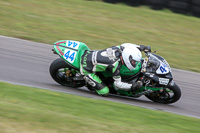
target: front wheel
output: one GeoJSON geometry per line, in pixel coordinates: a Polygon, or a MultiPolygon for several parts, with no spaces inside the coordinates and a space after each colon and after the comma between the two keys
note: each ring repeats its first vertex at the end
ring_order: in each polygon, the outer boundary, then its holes
{"type": "Polygon", "coordinates": [[[78,77],[76,77],[76,73],[78,72],[80,72],[74,69],[61,58],[59,58],[55,60],[51,63],[49,70],[51,77],[58,83],[64,86],[76,88],[74,87],[81,87],[85,85],[84,79],[83,81],[80,77],[80,80],[74,80],[74,78],[78,79],[78,77]]]}
{"type": "Polygon", "coordinates": [[[174,86],[171,86],[167,88],[165,88],[161,91],[154,92],[144,96],[148,97],[147,98],[153,101],[158,103],[169,104],[177,102],[180,99],[181,95],[181,91],[179,87],[174,82],[174,86]]]}

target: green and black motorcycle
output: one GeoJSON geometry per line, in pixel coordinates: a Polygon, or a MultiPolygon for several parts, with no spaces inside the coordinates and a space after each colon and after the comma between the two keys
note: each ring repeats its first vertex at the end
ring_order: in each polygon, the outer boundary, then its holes
{"type": "MultiPolygon", "coordinates": [[[[149,99],[155,102],[159,103],[170,104],[176,102],[180,99],[181,95],[181,91],[177,84],[173,81],[172,72],[170,67],[166,60],[162,57],[153,53],[149,52],[145,52],[146,57],[142,59],[141,63],[138,63],[135,69],[131,71],[126,67],[122,65],[120,72],[123,82],[133,83],[139,80],[143,82],[143,87],[137,90],[126,92],[128,91],[116,90],[114,86],[114,81],[111,74],[108,71],[96,73],[101,79],[109,88],[111,94],[121,95],[131,97],[135,97],[137,98],[144,95],[149,99]]],[[[58,83],[64,86],[75,88],[80,87],[86,86],[90,91],[95,91],[88,83],[87,85],[85,81],[80,73],[80,63],[81,57],[84,53],[85,50],[90,50],[87,45],[81,42],[69,40],[62,40],[54,43],[53,48],[53,53],[57,54],[61,57],[53,61],[50,66],[49,70],[52,78],[58,83]]]]}

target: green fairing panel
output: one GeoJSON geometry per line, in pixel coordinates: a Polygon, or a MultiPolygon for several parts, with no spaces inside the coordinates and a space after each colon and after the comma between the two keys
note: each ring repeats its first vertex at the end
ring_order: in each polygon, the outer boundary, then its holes
{"type": "MultiPolygon", "coordinates": [[[[158,91],[164,88],[160,87],[162,88],[156,88],[150,87],[146,86],[148,87],[143,86],[137,93],[140,93],[144,91],[144,90],[148,90],[149,89],[155,92],[156,91],[158,91]]],[[[120,90],[116,91],[122,95],[130,96],[134,96],[133,95],[132,91],[127,92],[127,91],[120,90]]]]}
{"type": "Polygon", "coordinates": [[[141,67],[141,63],[139,62],[134,70],[130,70],[124,65],[123,64],[120,68],[120,75],[124,76],[128,76],[138,74],[136,73],[140,72],[141,67]]]}
{"type": "Polygon", "coordinates": [[[54,43],[54,48],[56,52],[61,57],[67,62],[78,69],[80,69],[80,63],[81,57],[83,54],[85,50],[90,50],[87,46],[87,45],[81,42],[70,40],[61,40],[54,43]]]}
{"type": "Polygon", "coordinates": [[[121,90],[117,90],[118,93],[125,96],[133,96],[132,92],[129,91],[129,92],[121,90]]]}
{"type": "Polygon", "coordinates": [[[158,91],[164,88],[161,87],[154,87],[156,88],[147,86],[146,87],[144,86],[139,90],[141,91],[150,89],[150,90],[154,91],[158,91]]]}

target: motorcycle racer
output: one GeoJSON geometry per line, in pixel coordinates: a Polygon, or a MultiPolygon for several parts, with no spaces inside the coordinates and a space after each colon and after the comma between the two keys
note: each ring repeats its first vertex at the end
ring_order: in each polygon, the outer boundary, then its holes
{"type": "Polygon", "coordinates": [[[101,80],[95,73],[97,72],[110,71],[114,80],[114,85],[116,90],[122,90],[129,91],[132,89],[140,88],[142,87],[142,83],[141,82],[137,82],[133,84],[126,83],[121,81],[120,70],[120,66],[124,65],[130,70],[134,70],[136,66],[141,60],[142,56],[141,51],[149,51],[150,53],[151,49],[150,46],[138,45],[130,43],[125,43],[118,46],[113,46],[109,48],[102,50],[94,51],[90,51],[86,50],[83,55],[81,59],[81,63],[80,70],[81,74],[84,75],[84,79],[88,84],[92,86],[99,95],[105,96],[109,94],[109,89],[101,80]]]}

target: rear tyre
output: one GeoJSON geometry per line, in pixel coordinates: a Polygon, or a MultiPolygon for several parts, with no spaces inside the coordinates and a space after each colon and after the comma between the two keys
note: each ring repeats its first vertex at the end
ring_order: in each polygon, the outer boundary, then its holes
{"type": "Polygon", "coordinates": [[[59,58],[55,60],[51,63],[49,70],[51,77],[58,83],[64,86],[76,88],[77,87],[81,87],[85,85],[85,84],[84,80],[76,80],[76,81],[72,78],[76,77],[75,73],[73,73],[77,70],[74,69],[61,58],[59,58]]]}
{"type": "Polygon", "coordinates": [[[153,101],[158,103],[169,104],[177,102],[180,99],[181,95],[181,91],[179,87],[174,82],[174,86],[169,86],[171,87],[165,88],[167,89],[161,92],[160,91],[158,92],[154,92],[144,96],[148,97],[147,98],[153,101]]]}

